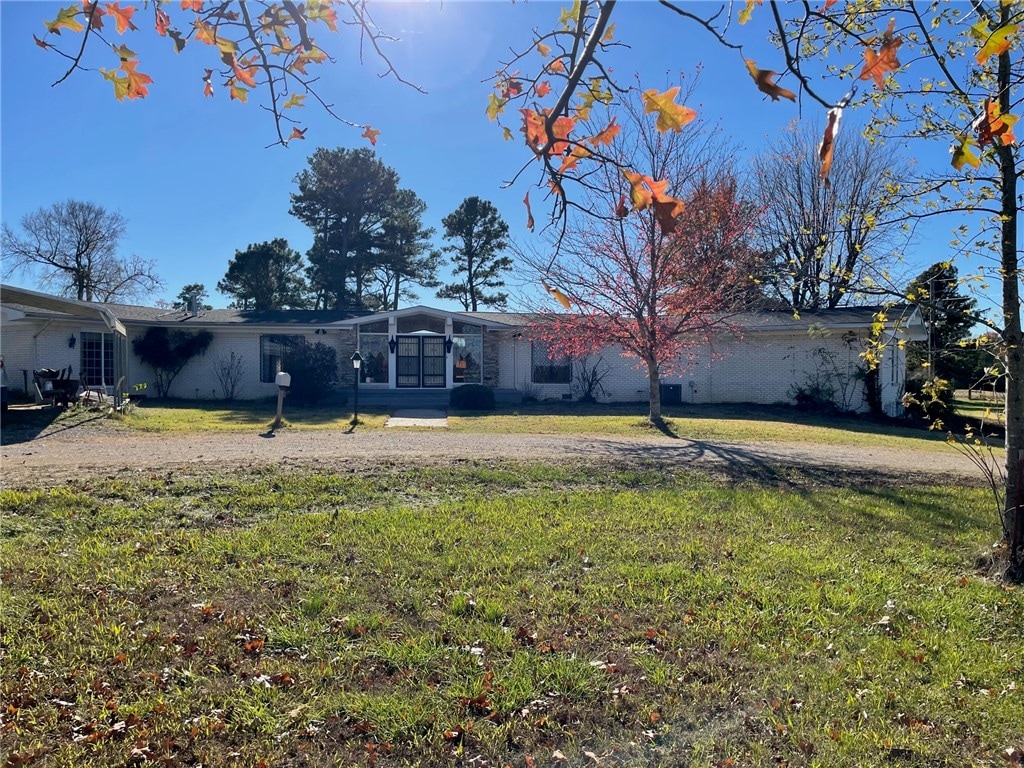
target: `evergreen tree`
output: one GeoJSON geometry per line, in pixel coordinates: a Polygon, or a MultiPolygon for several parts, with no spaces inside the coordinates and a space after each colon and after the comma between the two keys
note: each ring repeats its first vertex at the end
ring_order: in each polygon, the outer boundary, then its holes
{"type": "Polygon", "coordinates": [[[976,300],[962,293],[957,268],[949,262],[939,262],[932,265],[911,281],[905,294],[918,308],[928,328],[929,340],[911,344],[908,350],[908,365],[911,378],[928,380],[936,377],[948,380],[956,387],[969,387],[974,383],[975,373],[982,365],[979,361],[985,354],[960,343],[969,339],[977,317],[976,300]]]}
{"type": "Polygon", "coordinates": [[[200,283],[186,284],[181,290],[171,305],[174,310],[187,311],[190,309],[191,303],[194,299],[197,310],[212,310],[213,306],[207,303],[209,294],[204,284],[200,283]]]}
{"type": "Polygon", "coordinates": [[[508,226],[492,203],[474,196],[466,198],[458,208],[442,220],[445,240],[454,241],[442,249],[452,255],[447,262],[453,266],[453,275],[463,279],[443,285],[436,295],[440,298],[457,300],[468,311],[477,311],[481,305],[504,309],[507,304],[507,294],[499,291],[487,293],[505,286],[500,276],[512,268],[512,258],[498,255],[508,246],[508,226]]]}
{"type": "Polygon", "coordinates": [[[303,265],[301,255],[289,247],[287,241],[281,237],[270,241],[251,245],[244,251],[238,251],[229,263],[227,272],[217,285],[219,291],[234,298],[231,307],[248,310],[263,310],[289,308],[303,308],[307,307],[306,286],[302,276],[303,265]]]}

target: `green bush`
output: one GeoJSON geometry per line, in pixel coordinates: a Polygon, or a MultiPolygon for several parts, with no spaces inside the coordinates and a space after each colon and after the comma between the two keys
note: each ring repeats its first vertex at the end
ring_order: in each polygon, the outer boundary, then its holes
{"type": "Polygon", "coordinates": [[[452,389],[450,396],[450,407],[457,410],[463,410],[482,411],[495,409],[494,393],[490,388],[477,384],[467,384],[452,389]]]}
{"type": "Polygon", "coordinates": [[[338,375],[335,349],[320,342],[313,344],[304,344],[297,347],[288,357],[287,364],[291,379],[290,395],[300,402],[314,404],[332,393],[338,382],[338,375]]]}

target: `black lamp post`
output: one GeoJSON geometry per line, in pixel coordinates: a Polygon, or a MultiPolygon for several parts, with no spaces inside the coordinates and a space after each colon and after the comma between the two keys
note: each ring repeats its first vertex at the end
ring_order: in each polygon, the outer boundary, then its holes
{"type": "Polygon", "coordinates": [[[361,364],[363,359],[357,349],[350,358],[354,369],[354,411],[351,423],[354,427],[358,422],[358,407],[359,385],[359,381],[361,364]]]}

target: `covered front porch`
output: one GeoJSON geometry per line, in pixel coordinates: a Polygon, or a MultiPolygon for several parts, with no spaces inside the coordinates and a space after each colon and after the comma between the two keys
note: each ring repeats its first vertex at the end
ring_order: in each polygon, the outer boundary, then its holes
{"type": "Polygon", "coordinates": [[[464,384],[480,384],[496,388],[498,380],[498,331],[508,329],[506,324],[466,317],[459,313],[419,306],[337,322],[335,327],[350,331],[350,349],[343,347],[339,350],[342,365],[358,349],[362,362],[358,373],[361,401],[370,405],[376,393],[380,393],[382,404],[395,402],[387,393],[405,393],[411,403],[418,396],[425,403],[448,403],[448,390],[464,384]]]}

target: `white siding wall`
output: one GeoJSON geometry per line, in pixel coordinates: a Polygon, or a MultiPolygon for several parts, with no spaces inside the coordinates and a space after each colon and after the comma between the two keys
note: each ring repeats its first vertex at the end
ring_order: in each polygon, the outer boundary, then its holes
{"type": "Polygon", "coordinates": [[[80,350],[81,330],[103,332],[107,330],[102,323],[87,323],[59,321],[45,321],[26,318],[5,323],[0,330],[0,352],[3,356],[8,379],[8,385],[14,390],[24,391],[27,376],[28,392],[32,391],[32,371],[41,368],[58,368],[72,367],[72,378],[77,378],[80,373],[81,354],[80,350]],[[71,335],[77,337],[74,349],[67,345],[71,335]]]}

